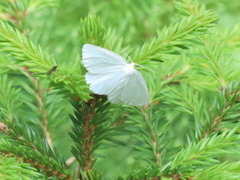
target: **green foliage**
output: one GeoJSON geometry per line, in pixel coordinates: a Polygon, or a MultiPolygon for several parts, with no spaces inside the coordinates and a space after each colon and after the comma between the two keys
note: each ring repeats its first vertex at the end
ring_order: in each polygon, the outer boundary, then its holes
{"type": "Polygon", "coordinates": [[[240,179],[239,148],[240,93],[239,60],[240,34],[238,0],[227,1],[223,0],[175,0],[171,1],[161,0],[116,0],[108,1],[88,0],[76,1],[60,0],[0,0],[0,149],[0,179],[79,179],[88,180],[113,179],[126,180],[161,179],[226,180],[240,179]],[[145,107],[134,107],[122,104],[110,104],[105,96],[93,95],[85,81],[86,71],[81,63],[82,47],[85,43],[100,46],[113,51],[131,61],[140,64],[137,68],[143,75],[150,90],[150,104],[145,107]]]}
{"type": "Polygon", "coordinates": [[[12,83],[8,81],[5,76],[0,82],[2,88],[0,92],[2,99],[2,104],[1,108],[2,114],[2,122],[0,122],[0,131],[8,136],[0,139],[0,152],[5,153],[11,153],[20,157],[24,158],[24,160],[29,160],[34,166],[38,167],[42,167],[50,175],[57,175],[62,176],[63,173],[65,178],[68,172],[65,168],[65,162],[58,157],[57,152],[53,152],[48,144],[44,138],[39,138],[38,136],[31,128],[26,125],[24,121],[20,121],[17,114],[16,109],[21,105],[18,93],[20,91],[11,87],[12,83]],[[54,171],[59,172],[54,174],[50,174],[54,171]]]}
{"type": "Polygon", "coordinates": [[[80,104],[73,102],[72,104],[75,110],[75,116],[70,116],[73,122],[73,133],[70,133],[70,135],[74,141],[76,146],[72,148],[73,154],[79,162],[81,171],[88,169],[94,164],[90,162],[93,161],[92,153],[101,145],[101,141],[105,139],[106,137],[111,136],[110,131],[111,133],[111,128],[109,125],[107,116],[108,112],[109,103],[107,103],[103,100],[99,99],[98,102],[89,102],[89,104],[80,104]]]}
{"type": "Polygon", "coordinates": [[[239,162],[224,162],[226,163],[218,164],[216,165],[206,169],[200,172],[195,179],[203,180],[207,179],[211,179],[212,177],[216,177],[214,178],[219,180],[230,179],[238,179],[239,177],[239,162]]]}
{"type": "Polygon", "coordinates": [[[42,177],[42,176],[40,173],[36,172],[36,169],[32,167],[30,166],[32,165],[23,162],[22,158],[18,158],[9,156],[10,157],[4,156],[0,156],[0,178],[3,179],[7,179],[11,180],[18,179],[20,178],[25,180],[29,180],[42,177]]]}
{"type": "Polygon", "coordinates": [[[133,59],[137,61],[138,62],[161,58],[160,54],[165,54],[163,53],[172,54],[179,54],[181,50],[186,49],[187,47],[187,43],[182,41],[186,40],[190,41],[196,37],[191,35],[202,34],[203,34],[207,33],[208,29],[214,26],[214,25],[217,20],[217,19],[211,12],[205,11],[204,12],[190,16],[185,17],[181,19],[181,21],[172,26],[165,28],[161,31],[159,32],[159,36],[155,38],[149,42],[145,43],[141,48],[136,49],[133,55],[133,59]]]}
{"type": "Polygon", "coordinates": [[[25,66],[29,68],[29,70],[35,72],[40,73],[44,73],[53,66],[54,62],[49,56],[49,55],[43,52],[40,48],[41,47],[34,46],[32,42],[31,42],[23,35],[18,31],[13,29],[10,25],[7,24],[2,21],[1,23],[0,36],[0,40],[3,45],[4,43],[4,46],[2,46],[2,51],[9,54],[9,56],[13,57],[21,66],[25,66]]]}
{"type": "Polygon", "coordinates": [[[197,143],[193,142],[189,144],[186,148],[181,150],[181,151],[174,155],[173,162],[169,163],[167,167],[164,167],[164,170],[176,174],[181,174],[184,172],[184,177],[189,177],[194,176],[196,170],[193,169],[197,169],[201,170],[203,166],[207,166],[205,167],[218,163],[217,157],[227,153],[229,152],[225,149],[236,146],[238,148],[239,141],[239,137],[232,137],[230,136],[234,133],[233,129],[230,133],[217,136],[217,134],[214,134],[213,136],[205,138],[201,141],[197,143]]]}
{"type": "Polygon", "coordinates": [[[22,31],[26,30],[25,28],[28,26],[27,17],[36,13],[45,7],[56,6],[56,1],[54,0],[21,0],[17,1],[13,0],[15,1],[0,1],[0,16],[3,20],[7,21],[17,28],[22,31]]]}
{"type": "Polygon", "coordinates": [[[80,40],[81,45],[86,44],[93,44],[113,50],[118,52],[119,51],[121,52],[122,49],[121,48],[122,38],[116,36],[114,31],[112,29],[108,28],[106,28],[102,21],[101,21],[99,17],[91,15],[86,18],[80,21],[80,28],[79,32],[80,40]]]}
{"type": "Polygon", "coordinates": [[[19,98],[20,100],[19,94],[19,90],[14,89],[10,88],[13,86],[12,82],[8,82],[8,80],[6,76],[2,78],[0,82],[1,90],[0,89],[1,107],[1,114],[6,116],[4,117],[6,118],[10,118],[10,119],[14,116],[15,112],[20,105],[20,103],[19,98]]]}

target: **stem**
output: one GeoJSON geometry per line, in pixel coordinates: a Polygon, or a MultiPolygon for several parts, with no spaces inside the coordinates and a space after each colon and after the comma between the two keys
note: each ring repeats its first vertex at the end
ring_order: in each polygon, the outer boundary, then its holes
{"type": "Polygon", "coordinates": [[[144,118],[146,121],[146,129],[148,130],[152,144],[152,148],[154,155],[155,162],[156,164],[160,164],[160,159],[161,155],[158,151],[157,142],[157,137],[156,133],[155,133],[151,123],[150,121],[151,119],[149,115],[147,114],[145,109],[141,108],[142,113],[143,113],[145,118],[144,118]]]}
{"type": "Polygon", "coordinates": [[[219,110],[219,114],[218,114],[214,116],[210,125],[203,133],[202,137],[199,139],[202,139],[206,137],[213,132],[217,131],[219,129],[219,125],[222,120],[224,120],[225,116],[225,115],[229,110],[236,102],[238,98],[236,97],[240,95],[240,93],[239,92],[235,92],[235,90],[233,90],[230,94],[229,96],[227,93],[227,89],[226,89],[224,94],[225,102],[223,107],[219,110]]]}
{"type": "Polygon", "coordinates": [[[71,165],[75,162],[76,162],[76,158],[74,156],[70,157],[66,162],[66,165],[69,167],[71,165]]]}
{"type": "Polygon", "coordinates": [[[84,159],[83,167],[82,167],[85,172],[87,172],[88,169],[91,169],[91,167],[93,160],[91,149],[93,148],[93,144],[92,135],[95,129],[95,125],[91,123],[91,121],[93,118],[95,114],[95,112],[94,108],[88,107],[85,112],[85,116],[83,124],[83,129],[85,130],[85,134],[83,138],[82,146],[84,159]]]}
{"type": "Polygon", "coordinates": [[[40,84],[38,80],[38,79],[33,77],[32,79],[35,87],[35,93],[37,100],[38,110],[39,116],[39,120],[42,126],[44,133],[44,134],[49,145],[52,150],[53,150],[53,144],[50,132],[48,129],[48,124],[49,120],[47,116],[47,112],[45,108],[45,105],[43,99],[45,91],[44,90],[40,88],[40,84]]]}
{"type": "Polygon", "coordinates": [[[219,128],[219,123],[224,119],[224,115],[226,111],[226,110],[225,106],[220,113],[216,116],[214,117],[212,122],[208,128],[207,128],[205,132],[204,130],[202,137],[200,138],[201,140],[208,136],[210,134],[218,130],[219,128]]]}
{"type": "MultiPolygon", "coordinates": [[[[5,124],[4,122],[0,122],[0,131],[7,135],[8,135],[14,139],[15,140],[28,147],[36,151],[37,151],[37,150],[36,146],[32,143],[28,142],[23,136],[18,135],[18,136],[15,134],[13,129],[5,124]]],[[[8,120],[8,124],[9,122],[12,126],[12,120],[8,120]]]]}

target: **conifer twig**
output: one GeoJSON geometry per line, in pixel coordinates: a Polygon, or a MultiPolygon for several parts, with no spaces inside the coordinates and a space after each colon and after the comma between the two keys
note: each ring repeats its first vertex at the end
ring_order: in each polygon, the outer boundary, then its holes
{"type": "Polygon", "coordinates": [[[91,122],[95,114],[95,113],[94,109],[90,108],[88,109],[86,109],[84,113],[85,115],[83,121],[83,128],[85,131],[85,137],[84,135],[82,144],[83,154],[85,161],[82,168],[86,173],[87,171],[87,170],[91,169],[91,164],[92,166],[93,159],[92,155],[91,150],[93,147],[93,142],[90,140],[92,139],[91,136],[92,136],[95,129],[95,127],[91,122]]]}
{"type": "MultiPolygon", "coordinates": [[[[238,98],[240,97],[240,93],[239,88],[240,90],[240,84],[234,85],[230,84],[228,88],[223,89],[221,95],[224,99],[223,103],[224,103],[221,107],[220,105],[220,109],[217,109],[218,114],[215,114],[210,121],[210,122],[204,132],[202,132],[202,137],[199,139],[202,139],[208,136],[212,133],[218,130],[219,130],[220,123],[224,120],[226,115],[227,115],[227,112],[231,111],[231,108],[238,104],[238,98]],[[231,87],[232,86],[234,87],[231,87]]],[[[213,110],[218,107],[212,107],[213,110]]],[[[214,106],[216,106],[215,103],[214,106]]]]}
{"type": "Polygon", "coordinates": [[[72,163],[76,162],[77,159],[73,156],[69,158],[66,160],[66,165],[69,167],[72,163]]]}
{"type": "Polygon", "coordinates": [[[151,120],[148,114],[147,114],[145,109],[141,108],[141,111],[145,117],[144,120],[145,118],[145,123],[148,134],[149,132],[150,141],[152,146],[152,150],[154,155],[154,158],[156,165],[160,164],[160,159],[161,155],[158,149],[157,138],[158,140],[158,138],[155,133],[151,124],[151,120]]]}
{"type": "MultiPolygon", "coordinates": [[[[44,104],[43,97],[45,89],[42,89],[40,85],[39,78],[37,77],[33,77],[31,71],[29,71],[28,67],[23,67],[22,69],[28,74],[29,74],[28,78],[30,79],[34,86],[35,94],[37,102],[39,118],[40,118],[39,121],[40,121],[46,138],[48,143],[52,150],[53,150],[53,146],[52,141],[49,130],[47,130],[48,123],[47,112],[47,111],[44,104]]],[[[14,8],[15,15],[16,16],[11,18],[14,19],[14,22],[16,25],[21,31],[23,34],[25,31],[25,35],[27,35],[29,34],[26,34],[27,30],[27,28],[25,29],[22,28],[22,24],[27,17],[28,13],[26,9],[24,12],[16,12],[16,10],[14,8]],[[20,14],[23,14],[23,16],[20,16],[20,14]]],[[[17,4],[15,3],[17,2],[13,1],[14,4],[17,4]]]]}

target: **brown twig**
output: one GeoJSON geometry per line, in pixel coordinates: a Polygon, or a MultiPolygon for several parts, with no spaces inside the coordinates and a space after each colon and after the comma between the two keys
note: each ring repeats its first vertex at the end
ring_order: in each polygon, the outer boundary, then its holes
{"type": "Polygon", "coordinates": [[[83,128],[85,131],[85,136],[83,138],[82,148],[83,150],[83,155],[85,159],[85,164],[84,162],[83,168],[85,172],[89,169],[91,169],[92,161],[93,163],[92,153],[90,152],[93,147],[92,137],[91,139],[91,137],[95,129],[95,127],[91,122],[95,114],[94,108],[90,108],[89,106],[89,108],[86,112],[84,120],[83,128]]]}
{"type": "Polygon", "coordinates": [[[19,159],[19,158],[23,159],[23,162],[31,164],[31,166],[36,168],[39,169],[40,169],[50,176],[55,176],[60,180],[71,180],[71,179],[68,174],[63,174],[57,170],[55,170],[51,167],[48,167],[48,165],[42,164],[37,161],[33,160],[34,159],[29,159],[25,157],[20,156],[16,154],[7,152],[0,151],[0,153],[2,156],[9,157],[15,157],[16,159],[16,161],[20,162],[19,159]]]}
{"type": "Polygon", "coordinates": [[[75,162],[76,162],[76,158],[72,156],[73,157],[71,157],[66,161],[66,165],[69,167],[70,166],[75,162]]]}
{"type": "Polygon", "coordinates": [[[4,122],[0,122],[0,131],[1,131],[5,134],[10,135],[9,131],[8,133],[9,128],[8,127],[4,122]]]}
{"type": "MultiPolygon", "coordinates": [[[[220,112],[213,118],[212,122],[208,128],[207,128],[205,132],[203,132],[203,137],[200,138],[201,140],[208,136],[210,134],[218,130],[219,130],[219,125],[222,120],[224,120],[224,117],[226,113],[229,109],[230,108],[231,108],[233,104],[232,100],[228,100],[228,98],[229,98],[227,94],[225,94],[224,97],[226,101],[224,106],[220,112]]],[[[235,92],[235,90],[232,91],[230,96],[238,96],[240,95],[240,92],[235,92]]],[[[236,98],[236,102],[238,101],[238,97],[236,98]]]]}
{"type": "MultiPolygon", "coordinates": [[[[28,141],[26,142],[24,137],[19,135],[17,137],[14,133],[14,130],[12,129],[3,122],[0,122],[0,131],[4,133],[5,134],[9,135],[11,137],[15,140],[28,147],[36,151],[37,150],[36,146],[32,143],[28,142],[28,141]]],[[[12,121],[9,121],[9,123],[12,123],[12,121]]]]}

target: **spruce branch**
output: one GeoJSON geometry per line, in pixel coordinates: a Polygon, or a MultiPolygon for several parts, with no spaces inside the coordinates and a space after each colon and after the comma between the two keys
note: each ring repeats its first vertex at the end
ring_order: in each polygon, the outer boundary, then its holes
{"type": "MultiPolygon", "coordinates": [[[[0,173],[2,164],[7,161],[6,169],[12,170],[10,162],[14,166],[14,170],[26,168],[29,173],[20,177],[40,178],[31,167],[38,169],[45,179],[71,179],[68,170],[73,174],[73,179],[115,179],[119,176],[118,180],[171,179],[178,180],[235,179],[239,178],[239,124],[240,114],[239,62],[232,60],[238,60],[239,40],[239,27],[224,31],[217,28],[211,31],[218,19],[212,12],[205,9],[198,0],[176,0],[171,2],[155,0],[115,1],[107,2],[55,0],[0,0],[0,39],[0,73],[11,77],[4,79],[0,78],[0,155],[0,173]],[[103,96],[99,97],[91,93],[84,77],[85,69],[81,67],[81,46],[86,43],[98,45],[122,55],[123,43],[135,63],[150,65],[154,72],[143,74],[149,88],[152,104],[142,109],[123,105],[109,105],[103,96]],[[42,49],[47,48],[63,61],[67,63],[69,67],[59,64],[42,49]],[[151,40],[152,35],[164,24],[171,24],[177,15],[177,23],[164,28],[151,40]],[[52,140],[63,156],[71,157],[66,161],[68,166],[51,146],[52,140]],[[60,4],[59,9],[49,14],[49,7],[55,4],[60,4]],[[36,37],[40,37],[42,48],[32,42],[36,37]],[[69,112],[73,124],[71,130],[67,126],[69,112]],[[80,17],[79,40],[75,29],[80,17]],[[69,130],[72,141],[66,140],[66,134],[69,130]],[[174,4],[177,10],[176,14],[172,12],[174,4]],[[134,49],[141,41],[146,43],[134,49]],[[21,159],[19,164],[11,161],[21,159]],[[67,101],[71,96],[72,106],[67,101]],[[80,42],[79,51],[75,46],[80,42]],[[69,55],[76,60],[72,63],[69,55]],[[161,64],[152,62],[163,60],[161,64]],[[71,147],[74,142],[70,153],[67,147],[71,147]],[[14,79],[9,84],[9,78],[14,79]],[[85,16],[92,13],[97,15],[85,16]],[[32,33],[31,28],[37,30],[32,33]],[[80,55],[75,59],[75,54],[80,55]],[[103,171],[103,176],[98,174],[103,171]],[[165,61],[174,58],[172,61],[165,61]]],[[[207,7],[219,10],[218,8],[236,6],[239,0],[210,2],[206,0],[207,7]]],[[[222,14],[221,25],[233,23],[238,12],[222,14]]]]}
{"type": "Polygon", "coordinates": [[[63,69],[59,67],[53,74],[50,78],[51,78],[51,85],[54,89],[58,90],[58,92],[66,97],[70,97],[74,99],[82,100],[83,101],[87,101],[92,98],[90,95],[91,93],[89,89],[89,87],[86,83],[84,76],[78,72],[70,72],[67,70],[63,69]]]}
{"type": "MultiPolygon", "coordinates": [[[[32,72],[28,70],[28,67],[23,67],[23,69],[26,73],[23,74],[27,76],[34,87],[35,95],[37,103],[37,112],[39,115],[39,121],[41,122],[43,130],[49,145],[52,149],[52,142],[49,131],[47,129],[48,121],[47,116],[47,112],[45,108],[43,99],[44,89],[41,89],[39,79],[36,77],[32,77],[32,72]]],[[[36,4],[37,3],[41,3],[41,0],[39,1],[35,1],[35,7],[34,9],[33,2],[34,1],[21,1],[17,3],[16,1],[9,1],[10,4],[7,4],[14,14],[11,15],[15,22],[14,22],[21,32],[26,34],[27,35],[25,30],[27,30],[28,29],[23,29],[22,25],[25,20],[29,14],[31,8],[28,7],[32,6],[32,10],[36,9],[39,5],[36,4]],[[23,17],[20,16],[24,15],[23,16],[23,17]]],[[[24,86],[22,87],[27,87],[28,90],[28,86],[24,86]]],[[[44,4],[46,5],[47,0],[44,4]]]]}
{"type": "Polygon", "coordinates": [[[41,178],[42,176],[42,174],[38,173],[35,168],[31,167],[30,164],[23,162],[23,159],[19,157],[15,157],[10,153],[4,153],[0,152],[0,179],[22,179],[30,180],[34,178],[41,178]]]}
{"type": "Polygon", "coordinates": [[[162,86],[165,87],[163,86],[173,85],[171,84],[175,85],[179,85],[181,82],[178,80],[176,79],[180,79],[182,75],[183,76],[190,68],[190,66],[189,65],[185,65],[184,67],[183,65],[183,68],[178,70],[177,72],[174,72],[174,74],[164,76],[162,80],[164,82],[162,86]]]}
{"type": "Polygon", "coordinates": [[[71,179],[68,170],[67,170],[56,161],[52,158],[44,155],[39,152],[27,147],[22,145],[15,141],[4,139],[6,140],[1,139],[0,142],[0,152],[3,153],[11,153],[13,157],[14,156],[15,156],[23,158],[26,163],[30,163],[31,165],[39,170],[41,170],[51,177],[54,176],[60,179],[68,180],[71,179]]]}
{"type": "MultiPolygon", "coordinates": [[[[23,67],[24,75],[28,77],[29,81],[33,87],[34,88],[29,89],[29,84],[24,84],[23,82],[22,88],[26,90],[29,94],[33,95],[34,99],[32,103],[32,105],[29,101],[25,104],[34,111],[38,115],[39,121],[43,131],[44,135],[43,135],[45,140],[45,137],[48,143],[48,144],[51,148],[53,151],[53,141],[50,133],[49,126],[49,116],[48,108],[45,102],[48,94],[50,94],[45,91],[50,91],[44,87],[42,87],[42,84],[39,78],[37,77],[32,76],[32,73],[29,67],[22,65],[23,67]]],[[[12,9],[15,14],[11,15],[14,16],[16,21],[16,25],[21,32],[26,34],[27,36],[25,29],[21,25],[30,14],[35,12],[47,6],[51,6],[55,4],[57,2],[54,0],[36,0],[34,1],[30,0],[24,1],[26,2],[21,1],[17,3],[16,1],[8,2],[13,4],[13,7],[11,4],[9,9],[13,8],[12,9]],[[18,15],[22,15],[23,13],[24,17],[22,18],[18,15]]],[[[49,72],[48,70],[47,75],[50,75],[49,72]]]]}
{"type": "Polygon", "coordinates": [[[9,1],[0,1],[1,8],[0,13],[1,20],[2,19],[7,20],[11,22],[16,25],[17,28],[23,32],[25,32],[25,25],[27,16],[28,16],[41,10],[46,7],[52,7],[57,5],[57,4],[56,0],[23,0],[15,1],[17,0],[13,0],[9,1]]]}
{"type": "Polygon", "coordinates": [[[43,129],[44,134],[48,143],[51,148],[52,149],[53,149],[53,145],[52,138],[50,134],[50,132],[48,128],[49,124],[48,114],[45,102],[44,101],[44,93],[45,93],[43,89],[41,89],[40,84],[36,78],[34,78],[34,84],[36,88],[35,91],[35,93],[37,101],[37,111],[39,118],[40,123],[43,129]]]}
{"type": "Polygon", "coordinates": [[[202,63],[201,66],[207,69],[209,69],[211,75],[217,79],[221,85],[221,87],[225,88],[228,84],[229,80],[230,80],[232,75],[234,71],[233,71],[231,66],[232,60],[230,56],[225,54],[224,47],[221,46],[220,43],[221,44],[217,39],[209,37],[204,36],[200,37],[201,41],[202,42],[204,46],[203,47],[202,53],[204,57],[208,60],[208,64],[202,63]]]}
{"type": "Polygon", "coordinates": [[[2,8],[0,11],[1,18],[8,21],[13,24],[17,27],[23,32],[24,32],[24,28],[23,26],[25,20],[27,16],[24,5],[25,5],[24,1],[18,1],[18,4],[15,0],[13,1],[1,1],[0,4],[2,8]]]}
{"type": "MultiPolygon", "coordinates": [[[[45,74],[56,65],[55,60],[52,58],[38,46],[36,46],[27,38],[23,35],[17,30],[15,30],[9,25],[3,22],[0,22],[0,46],[4,52],[8,54],[15,59],[20,66],[28,68],[28,71],[41,74],[45,74]]],[[[53,86],[58,89],[62,90],[63,93],[67,91],[69,92],[68,95],[72,96],[76,95],[80,96],[84,100],[90,99],[88,87],[85,82],[84,77],[79,74],[75,72],[71,73],[59,67],[54,76],[49,76],[53,86]],[[61,88],[65,86],[65,89],[61,88]]]]}
{"type": "Polygon", "coordinates": [[[106,32],[106,28],[102,22],[99,17],[90,15],[91,16],[89,16],[85,18],[80,21],[80,26],[79,33],[81,41],[81,45],[86,44],[94,44],[98,46],[104,46],[104,45],[106,41],[105,37],[104,37],[106,32]]]}
{"type": "Polygon", "coordinates": [[[11,55],[21,66],[28,67],[30,71],[40,73],[46,73],[55,63],[55,61],[45,52],[38,46],[36,46],[28,39],[17,30],[15,30],[9,25],[1,21],[0,24],[0,42],[1,50],[11,55]]]}
{"type": "Polygon", "coordinates": [[[80,26],[79,33],[81,46],[81,48],[83,44],[92,44],[106,48],[116,52],[121,52],[122,40],[122,38],[117,36],[114,31],[114,30],[106,26],[98,16],[90,15],[80,21],[80,26]]]}
{"type": "Polygon", "coordinates": [[[141,48],[137,48],[133,53],[132,57],[136,62],[145,63],[149,60],[161,58],[161,54],[167,53],[168,54],[173,54],[177,51],[180,51],[181,47],[177,45],[184,43],[183,42],[187,40],[189,40],[190,41],[194,39],[196,34],[206,34],[210,28],[214,27],[216,20],[217,22],[217,17],[215,17],[213,13],[209,11],[205,11],[195,15],[184,17],[177,23],[176,24],[169,27],[163,29],[159,34],[159,36],[155,37],[152,41],[148,42],[145,43],[141,48]]]}
{"type": "Polygon", "coordinates": [[[194,132],[195,134],[195,138],[197,138],[201,137],[202,132],[204,128],[205,116],[204,116],[208,109],[207,110],[206,104],[201,96],[197,90],[186,84],[183,83],[178,86],[174,87],[175,86],[170,86],[166,89],[168,93],[163,94],[164,100],[164,104],[168,104],[170,107],[182,112],[186,113],[192,116],[193,116],[195,124],[194,132]]]}
{"type": "Polygon", "coordinates": [[[238,136],[233,136],[236,130],[236,128],[229,132],[225,132],[220,135],[216,134],[216,133],[211,136],[207,137],[206,137],[201,141],[197,142],[192,142],[185,148],[176,154],[175,153],[173,160],[163,169],[166,173],[166,169],[174,175],[178,174],[179,175],[183,177],[188,178],[195,175],[196,170],[200,170],[202,165],[206,166],[210,166],[218,163],[220,162],[216,158],[228,152],[228,149],[233,147],[238,148],[239,148],[239,140],[240,140],[238,136]]]}
{"type": "Polygon", "coordinates": [[[28,141],[30,140],[27,140],[24,136],[20,135],[21,134],[16,132],[17,127],[15,130],[13,123],[11,121],[9,122],[7,121],[6,123],[2,122],[0,122],[0,130],[9,137],[22,144],[23,145],[24,145],[32,149],[37,150],[37,147],[31,142],[28,141]]]}
{"type": "Polygon", "coordinates": [[[213,166],[199,171],[193,179],[194,180],[203,180],[210,179],[227,180],[225,179],[231,180],[235,180],[240,178],[240,169],[239,171],[240,166],[240,162],[238,161],[236,162],[224,162],[220,164],[217,164],[213,166]]]}
{"type": "Polygon", "coordinates": [[[109,103],[106,103],[105,100],[99,97],[95,97],[95,99],[91,100],[85,104],[77,102],[71,102],[75,110],[75,114],[70,116],[73,122],[73,132],[69,133],[75,143],[75,147],[72,148],[72,152],[78,161],[80,165],[80,173],[82,177],[87,176],[87,172],[92,169],[92,167],[95,161],[93,155],[94,151],[101,145],[101,141],[107,137],[109,137],[111,133],[111,127],[108,125],[107,120],[108,109],[109,103]]]}
{"type": "MultiPolygon", "coordinates": [[[[42,84],[37,77],[33,77],[29,71],[25,68],[21,68],[17,66],[12,65],[11,68],[14,66],[16,70],[17,70],[21,73],[26,77],[27,77],[28,82],[22,81],[21,84],[21,90],[23,90],[23,89],[32,96],[34,100],[33,101],[32,103],[28,101],[29,102],[25,102],[23,99],[21,109],[25,104],[28,108],[28,110],[30,109],[38,115],[39,121],[44,133],[44,139],[46,136],[48,143],[53,150],[52,144],[52,140],[48,128],[49,121],[48,117],[49,113],[47,110],[48,107],[46,105],[44,97],[45,99],[46,97],[46,89],[42,88],[42,84]],[[32,88],[29,88],[29,82],[31,87],[32,85],[32,88]]],[[[19,96],[18,98],[15,99],[19,99],[19,96]]]]}
{"type": "Polygon", "coordinates": [[[235,27],[216,29],[213,33],[213,35],[215,39],[220,39],[219,42],[221,46],[221,47],[225,47],[225,52],[234,52],[240,48],[240,25],[238,24],[234,26],[235,27]]]}
{"type": "Polygon", "coordinates": [[[236,25],[233,29],[229,29],[225,30],[221,33],[219,32],[217,33],[218,37],[223,37],[224,41],[223,41],[225,45],[227,45],[228,48],[237,49],[239,49],[240,47],[240,25],[236,25]]]}
{"type": "Polygon", "coordinates": [[[144,114],[145,123],[147,134],[145,133],[143,134],[147,135],[146,139],[149,138],[148,140],[148,144],[151,146],[151,150],[153,154],[153,161],[156,165],[160,164],[160,160],[161,154],[160,154],[158,138],[159,138],[157,134],[156,129],[154,125],[151,121],[151,110],[147,111],[147,113],[145,109],[141,109],[142,111],[143,116],[144,114]]]}
{"type": "Polygon", "coordinates": [[[20,101],[19,90],[13,88],[12,86],[12,82],[7,79],[7,76],[5,76],[0,79],[1,90],[0,88],[0,102],[1,112],[4,118],[4,121],[0,122],[1,126],[0,125],[0,130],[5,134],[10,136],[17,141],[21,142],[21,143],[34,149],[35,149],[34,145],[30,142],[26,141],[20,134],[14,132],[14,129],[17,128],[14,123],[14,121],[16,117],[16,111],[19,107],[21,103],[20,101]]]}
{"type": "Polygon", "coordinates": [[[0,84],[1,88],[0,89],[0,104],[1,110],[0,108],[1,113],[4,117],[4,118],[8,119],[9,122],[12,122],[13,120],[14,115],[17,109],[20,107],[21,103],[20,99],[19,90],[14,88],[13,87],[13,82],[8,80],[7,76],[4,76],[0,78],[0,84]]]}
{"type": "MultiPolygon", "coordinates": [[[[42,140],[42,138],[38,137],[36,133],[35,133],[27,126],[23,123],[22,124],[18,123],[15,119],[13,119],[14,120],[13,122],[5,121],[5,123],[1,122],[1,125],[0,130],[4,133],[6,134],[9,139],[13,140],[13,142],[18,144],[24,148],[24,147],[39,154],[42,154],[42,156],[51,157],[55,162],[59,164],[59,166],[65,167],[66,166],[63,160],[58,156],[57,151],[53,152],[49,145],[48,145],[47,141],[42,140]]],[[[10,147],[12,145],[9,145],[9,149],[10,147]]]]}
{"type": "MultiPolygon", "coordinates": [[[[137,158],[142,159],[144,153],[144,161],[147,163],[148,167],[154,171],[149,171],[152,177],[157,176],[159,171],[153,170],[154,169],[159,167],[162,163],[162,158],[164,155],[164,148],[168,147],[171,143],[171,141],[166,141],[167,137],[167,131],[169,125],[164,118],[161,118],[161,111],[156,111],[157,106],[152,106],[140,109],[136,108],[129,109],[128,120],[125,121],[126,125],[129,130],[138,141],[138,143],[132,145],[138,153],[137,158]],[[132,115],[135,114],[135,116],[132,115]]],[[[138,172],[139,176],[142,171],[138,172]]]]}
{"type": "Polygon", "coordinates": [[[196,15],[202,12],[206,11],[207,10],[203,7],[205,6],[200,6],[200,5],[198,0],[174,0],[175,7],[182,16],[187,16],[196,15]]]}
{"type": "MultiPolygon", "coordinates": [[[[36,155],[39,155],[37,158],[43,159],[39,156],[42,156],[50,158],[63,169],[65,168],[65,163],[58,157],[57,152],[53,152],[45,141],[42,141],[42,139],[23,122],[19,121],[18,122],[16,109],[19,107],[19,95],[17,90],[12,87],[12,83],[8,81],[6,77],[3,77],[0,81],[1,86],[0,93],[1,98],[0,103],[1,110],[5,118],[3,122],[0,122],[0,131],[4,133],[8,139],[12,142],[17,144],[8,143],[1,143],[1,151],[5,152],[20,153],[21,157],[30,159],[32,158],[31,154],[24,154],[24,151],[30,151],[36,155]],[[16,146],[16,144],[20,147],[21,146],[24,150],[11,148],[11,146],[16,146]],[[8,150],[11,149],[12,151],[8,150]]],[[[59,169],[59,167],[56,168],[59,169]]]]}
{"type": "Polygon", "coordinates": [[[1,148],[0,146],[0,151],[6,153],[11,153],[15,155],[23,158],[25,162],[32,164],[32,166],[37,168],[38,170],[43,169],[44,172],[50,176],[57,176],[61,179],[69,179],[69,175],[66,170],[64,162],[57,156],[58,155],[53,153],[47,143],[40,140],[40,138],[37,138],[36,134],[27,127],[16,123],[16,122],[11,123],[6,121],[6,124],[2,122],[0,124],[0,131],[7,135],[8,141],[6,138],[0,142],[1,148]],[[24,129],[28,133],[20,132],[24,129]]]}
{"type": "Polygon", "coordinates": [[[4,122],[0,122],[0,131],[4,133],[5,134],[9,135],[9,131],[8,133],[9,129],[8,127],[4,122]]]}
{"type": "MultiPolygon", "coordinates": [[[[0,98],[1,96],[0,105],[2,113],[3,114],[5,119],[4,122],[1,122],[1,131],[8,135],[13,137],[16,140],[34,149],[36,149],[36,147],[30,142],[26,140],[23,136],[19,134],[17,130],[20,126],[24,126],[25,125],[20,125],[16,120],[16,114],[17,114],[16,110],[20,107],[21,103],[19,94],[19,90],[13,88],[12,82],[8,80],[7,76],[5,76],[0,79],[1,90],[0,88],[0,98]]],[[[24,127],[28,130],[30,128],[24,127]]],[[[31,138],[28,139],[31,140],[31,138]]]]}
{"type": "Polygon", "coordinates": [[[240,95],[240,83],[230,83],[228,87],[224,88],[219,94],[210,110],[211,115],[206,117],[208,117],[205,127],[202,132],[202,138],[206,137],[210,134],[220,129],[220,125],[226,121],[233,121],[237,120],[240,116],[238,112],[238,110],[240,107],[239,99],[240,95]]]}
{"type": "Polygon", "coordinates": [[[127,176],[118,177],[119,180],[130,180],[134,179],[143,180],[151,178],[153,180],[161,180],[161,175],[159,175],[159,166],[154,166],[156,167],[145,167],[139,170],[136,170],[129,175],[127,176]]]}

